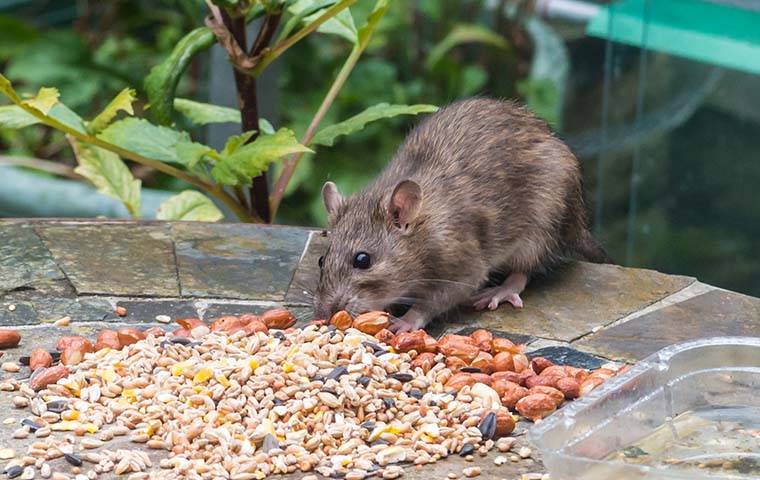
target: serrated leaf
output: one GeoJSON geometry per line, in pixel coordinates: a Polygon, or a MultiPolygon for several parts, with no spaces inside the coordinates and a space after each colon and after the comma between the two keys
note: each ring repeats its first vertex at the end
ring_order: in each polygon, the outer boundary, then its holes
{"type": "Polygon", "coordinates": [[[180,40],[171,53],[163,62],[153,68],[145,80],[145,87],[151,107],[150,112],[154,120],[161,125],[167,125],[171,124],[176,87],[181,76],[195,55],[211,47],[215,42],[214,34],[207,27],[201,27],[192,31],[180,40]]]}
{"type": "Polygon", "coordinates": [[[465,24],[459,24],[454,27],[430,52],[426,62],[426,68],[431,69],[437,65],[451,49],[461,44],[468,43],[479,43],[503,49],[507,49],[509,45],[504,37],[481,25],[465,24]]]}
{"type": "Polygon", "coordinates": [[[201,193],[193,190],[187,190],[171,197],[162,203],[158,209],[156,218],[160,220],[204,221],[215,222],[223,219],[224,215],[210,199],[201,193]]]}
{"type": "Polygon", "coordinates": [[[96,133],[104,129],[115,117],[119,111],[124,111],[130,115],[134,115],[134,111],[132,105],[136,98],[136,91],[130,88],[124,88],[105,108],[105,109],[92,120],[89,125],[91,131],[96,133]]]}
{"type": "MultiPolygon", "coordinates": [[[[176,98],[174,104],[175,109],[181,113],[193,123],[197,125],[204,125],[214,123],[241,123],[241,118],[239,110],[207,103],[198,102],[188,99],[176,98]]],[[[263,118],[259,118],[259,128],[262,134],[273,134],[275,131],[270,122],[263,118]]]]}
{"type": "Polygon", "coordinates": [[[40,88],[36,97],[23,101],[23,103],[36,109],[45,115],[47,115],[50,111],[58,102],[60,94],[56,88],[46,87],[40,88]]]}
{"type": "MultiPolygon", "coordinates": [[[[36,98],[24,100],[20,97],[13,87],[10,81],[0,73],[0,91],[16,104],[16,107],[23,111],[30,116],[38,119],[33,123],[28,123],[25,126],[43,122],[42,120],[36,117],[31,113],[23,109],[22,106],[31,107],[42,115],[49,117],[68,127],[81,133],[86,133],[82,120],[78,115],[63,104],[57,101],[57,90],[50,88],[42,88],[36,98]]],[[[15,113],[16,111],[9,106],[5,114],[15,116],[14,122],[20,121],[21,117],[15,113]]],[[[30,120],[28,116],[24,122],[30,120]]]]}
{"type": "Polygon", "coordinates": [[[174,130],[170,128],[155,125],[143,119],[129,117],[113,123],[97,135],[98,138],[151,159],[158,160],[163,162],[180,164],[192,169],[205,154],[214,150],[207,146],[193,142],[187,133],[174,130]]]}
{"type": "Polygon", "coordinates": [[[4,128],[17,129],[22,128],[39,123],[40,121],[31,114],[27,112],[17,105],[6,105],[4,106],[0,106],[0,128],[4,128]]]}
{"type": "Polygon", "coordinates": [[[362,112],[344,121],[326,127],[319,131],[313,138],[310,144],[317,145],[332,146],[337,137],[350,134],[363,129],[369,123],[384,118],[389,118],[401,115],[416,115],[420,113],[434,112],[439,108],[432,105],[391,105],[387,103],[381,103],[368,108],[362,112]]]}
{"type": "MultiPolygon", "coordinates": [[[[356,44],[358,40],[357,31],[352,14],[349,8],[345,8],[329,19],[317,28],[317,32],[336,35],[349,40],[352,44],[356,44]]],[[[295,15],[291,20],[296,21],[303,21],[303,25],[308,25],[317,19],[324,13],[324,9],[337,3],[337,0],[328,1],[310,0],[299,0],[289,7],[289,11],[295,15]]],[[[291,29],[295,26],[288,23],[285,27],[291,29]]]]}
{"type": "Polygon", "coordinates": [[[120,201],[124,204],[131,216],[139,218],[140,210],[140,195],[141,181],[134,178],[130,171],[118,155],[95,146],[82,143],[70,136],[68,138],[74,151],[79,166],[75,168],[75,172],[92,182],[99,191],[120,201]]]}
{"type": "Polygon", "coordinates": [[[248,131],[241,134],[230,136],[227,141],[221,153],[222,156],[228,156],[234,153],[239,147],[243,145],[254,135],[255,131],[248,131]]]}
{"type": "Polygon", "coordinates": [[[288,129],[282,128],[272,135],[261,135],[252,142],[235,148],[233,153],[221,157],[212,170],[212,176],[219,183],[227,185],[238,185],[250,182],[252,178],[264,173],[272,162],[292,153],[303,152],[311,152],[310,149],[298,143],[293,132],[288,129]]]}
{"type": "Polygon", "coordinates": [[[241,123],[241,116],[239,110],[227,107],[204,103],[182,98],[176,98],[174,101],[174,108],[196,125],[204,125],[212,123],[241,123]]]}

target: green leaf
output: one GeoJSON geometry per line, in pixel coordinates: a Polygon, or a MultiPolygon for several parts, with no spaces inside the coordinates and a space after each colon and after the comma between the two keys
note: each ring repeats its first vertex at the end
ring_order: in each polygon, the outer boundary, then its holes
{"type": "Polygon", "coordinates": [[[146,120],[132,117],[128,117],[113,123],[97,135],[98,138],[151,159],[169,163],[181,164],[192,170],[205,154],[214,151],[209,147],[192,141],[187,133],[152,124],[146,120]]]}
{"type": "MultiPolygon", "coordinates": [[[[197,125],[204,125],[212,123],[241,123],[241,118],[239,110],[231,108],[180,98],[176,98],[174,104],[175,109],[181,113],[193,123],[197,125]]],[[[275,131],[270,122],[263,118],[259,118],[259,128],[262,133],[267,134],[273,134],[275,131]]]]}
{"type": "Polygon", "coordinates": [[[236,141],[237,145],[232,150],[231,154],[222,156],[212,170],[212,176],[219,183],[227,185],[238,185],[250,182],[252,178],[264,173],[272,162],[292,153],[303,152],[311,152],[310,149],[298,143],[293,132],[288,129],[282,128],[272,135],[260,135],[255,141],[241,146],[240,137],[236,141]]]}
{"type": "Polygon", "coordinates": [[[463,24],[459,24],[454,27],[445,38],[435,45],[430,52],[426,62],[426,68],[431,69],[437,65],[445,56],[450,50],[459,45],[466,43],[479,43],[503,49],[508,48],[508,44],[504,37],[481,25],[463,24]]]}
{"type": "Polygon", "coordinates": [[[60,95],[57,89],[48,87],[40,88],[36,97],[23,101],[23,103],[37,110],[47,116],[50,111],[57,103],[60,95]]]}
{"type": "Polygon", "coordinates": [[[373,32],[380,20],[385,14],[389,7],[388,0],[377,0],[373,9],[373,10],[367,18],[367,23],[359,29],[357,47],[363,50],[365,48],[371,37],[373,32]]]}
{"type": "Polygon", "coordinates": [[[153,118],[158,124],[167,125],[171,123],[175,93],[177,85],[182,74],[196,54],[209,48],[215,43],[215,38],[211,30],[205,27],[201,27],[192,31],[180,40],[170,55],[161,63],[153,68],[145,80],[145,87],[151,106],[150,111],[153,118]]]}
{"type": "MultiPolygon", "coordinates": [[[[25,100],[20,97],[13,87],[10,81],[0,73],[0,91],[16,104],[19,109],[25,112],[28,116],[23,122],[29,122],[31,117],[37,118],[35,122],[24,125],[26,126],[43,121],[26,110],[22,107],[28,107],[36,110],[39,114],[54,120],[68,127],[81,133],[87,133],[82,120],[78,115],[63,104],[58,101],[58,93],[56,89],[52,88],[41,88],[37,97],[29,100],[25,100]]],[[[17,123],[22,120],[17,111],[8,106],[6,114],[14,116],[15,120],[7,120],[12,123],[17,123]]],[[[20,127],[12,127],[9,123],[8,127],[13,128],[22,128],[20,127]]]]}
{"type": "Polygon", "coordinates": [[[193,190],[187,190],[169,198],[161,204],[157,212],[156,218],[160,220],[204,221],[215,222],[224,218],[224,215],[210,199],[201,193],[193,190]]]}
{"type": "Polygon", "coordinates": [[[130,88],[125,88],[113,99],[97,117],[90,122],[89,126],[91,131],[96,133],[104,129],[115,117],[119,111],[124,111],[130,115],[134,115],[134,111],[132,105],[136,98],[136,91],[130,88]]]}
{"type": "Polygon", "coordinates": [[[31,114],[27,112],[17,105],[6,105],[4,106],[0,106],[0,128],[4,128],[17,129],[22,128],[39,123],[40,121],[31,114]]]}
{"type": "Polygon", "coordinates": [[[531,78],[517,82],[517,90],[525,99],[527,106],[538,116],[546,121],[555,128],[559,120],[559,111],[558,106],[561,100],[560,92],[552,81],[548,79],[535,79],[531,78]]]}
{"type": "Polygon", "coordinates": [[[204,103],[182,98],[176,98],[174,101],[174,108],[196,125],[204,125],[212,123],[241,123],[241,118],[239,110],[227,107],[204,103]]]}
{"type": "Polygon", "coordinates": [[[228,156],[234,153],[252,137],[255,132],[253,131],[248,131],[238,135],[234,135],[229,137],[221,153],[221,156],[228,156]]]}
{"type": "Polygon", "coordinates": [[[416,115],[420,113],[435,112],[439,108],[432,105],[391,105],[387,103],[381,103],[368,108],[362,112],[344,121],[325,127],[316,134],[311,141],[311,145],[317,145],[332,146],[337,137],[350,134],[363,129],[369,123],[384,118],[389,118],[401,115],[416,115]]]}
{"type": "Polygon", "coordinates": [[[80,142],[69,135],[69,140],[76,156],[79,166],[75,168],[75,172],[91,181],[99,191],[120,201],[124,204],[131,216],[137,218],[140,214],[140,195],[141,181],[134,178],[130,171],[118,155],[106,150],[80,142]]]}
{"type": "MultiPolygon", "coordinates": [[[[357,30],[355,25],[354,20],[349,8],[345,8],[329,19],[317,28],[317,32],[336,35],[349,40],[352,44],[356,44],[358,40],[357,30]]],[[[337,0],[326,1],[312,0],[299,0],[289,7],[289,11],[296,16],[292,20],[297,19],[307,25],[313,22],[323,14],[325,9],[337,3],[337,0]],[[305,12],[314,12],[309,14],[305,12]]],[[[288,23],[285,27],[291,29],[295,26],[288,23]]]]}
{"type": "Polygon", "coordinates": [[[294,29],[303,22],[305,17],[317,11],[328,7],[336,3],[337,0],[298,0],[287,9],[292,15],[284,25],[273,43],[275,45],[287,38],[294,29]]]}

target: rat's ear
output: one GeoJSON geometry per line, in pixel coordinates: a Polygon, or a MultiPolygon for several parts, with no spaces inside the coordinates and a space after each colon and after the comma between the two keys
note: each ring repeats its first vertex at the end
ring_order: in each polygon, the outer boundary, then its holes
{"type": "Polygon", "coordinates": [[[417,216],[422,198],[422,194],[420,186],[416,182],[409,180],[405,180],[396,185],[391,197],[387,209],[387,213],[390,220],[393,225],[404,233],[408,232],[409,226],[417,216]]]}
{"type": "Polygon", "coordinates": [[[336,185],[333,182],[329,181],[324,184],[322,191],[322,197],[328,216],[330,223],[333,224],[337,218],[338,212],[344,203],[344,198],[338,190],[336,185]]]}

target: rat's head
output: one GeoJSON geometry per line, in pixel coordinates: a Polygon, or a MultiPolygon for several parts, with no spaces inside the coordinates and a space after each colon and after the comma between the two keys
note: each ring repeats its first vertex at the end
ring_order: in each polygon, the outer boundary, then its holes
{"type": "Polygon", "coordinates": [[[365,191],[345,199],[331,181],[323,186],[322,195],[330,223],[329,246],[320,261],[320,277],[314,302],[316,318],[329,319],[332,314],[344,309],[354,314],[372,310],[385,310],[398,305],[410,306],[420,279],[425,277],[425,265],[422,256],[426,242],[425,216],[420,213],[423,197],[420,185],[410,180],[404,180],[379,197],[365,191]]]}

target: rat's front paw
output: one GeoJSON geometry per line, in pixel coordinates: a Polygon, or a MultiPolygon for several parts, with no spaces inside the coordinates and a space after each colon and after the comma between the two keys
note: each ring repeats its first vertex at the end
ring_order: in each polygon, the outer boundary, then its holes
{"type": "Polygon", "coordinates": [[[407,315],[401,318],[392,318],[389,328],[392,332],[397,334],[421,329],[425,326],[427,322],[424,317],[407,315]]]}

